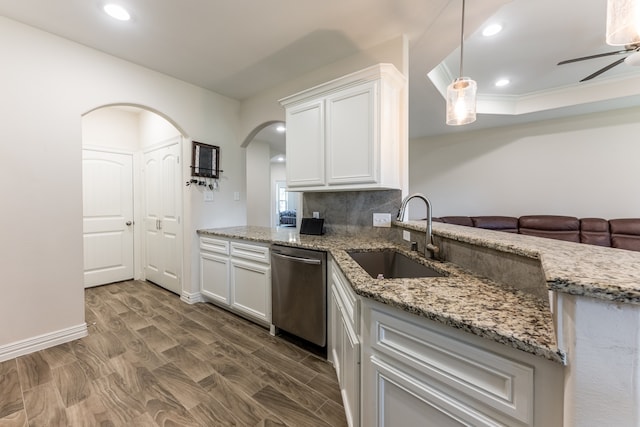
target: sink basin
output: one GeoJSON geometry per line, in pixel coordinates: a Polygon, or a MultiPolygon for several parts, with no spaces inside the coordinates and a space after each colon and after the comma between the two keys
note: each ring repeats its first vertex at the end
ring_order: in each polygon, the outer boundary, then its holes
{"type": "Polygon", "coordinates": [[[390,249],[370,252],[360,251],[351,251],[347,253],[373,278],[381,278],[379,275],[386,279],[403,278],[438,277],[444,277],[446,275],[414,260],[394,250],[390,249]]]}

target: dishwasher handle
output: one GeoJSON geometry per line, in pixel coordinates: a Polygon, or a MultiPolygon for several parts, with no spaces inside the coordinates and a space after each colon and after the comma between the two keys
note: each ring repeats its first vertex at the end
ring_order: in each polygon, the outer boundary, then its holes
{"type": "Polygon", "coordinates": [[[273,256],[289,260],[295,262],[305,263],[306,264],[319,265],[323,262],[322,261],[318,259],[313,259],[296,257],[273,252],[272,253],[273,256]]]}

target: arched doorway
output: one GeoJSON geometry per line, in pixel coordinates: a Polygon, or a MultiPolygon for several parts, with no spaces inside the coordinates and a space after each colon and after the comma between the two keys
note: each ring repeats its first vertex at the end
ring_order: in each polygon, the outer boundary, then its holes
{"type": "Polygon", "coordinates": [[[85,287],[132,279],[147,279],[177,294],[181,294],[182,250],[182,178],[179,160],[182,147],[182,132],[165,118],[145,107],[125,105],[113,105],[95,109],[82,117],[83,155],[83,226],[85,287]]]}
{"type": "Polygon", "coordinates": [[[297,193],[286,191],[286,168],[285,123],[281,121],[269,121],[255,128],[245,140],[242,146],[246,148],[247,216],[247,224],[270,227],[283,225],[296,226],[296,214],[299,210],[299,198],[297,193]]]}

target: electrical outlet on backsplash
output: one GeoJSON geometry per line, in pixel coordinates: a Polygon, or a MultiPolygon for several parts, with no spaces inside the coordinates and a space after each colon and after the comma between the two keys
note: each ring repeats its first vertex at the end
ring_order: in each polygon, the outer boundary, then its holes
{"type": "Polygon", "coordinates": [[[390,213],[393,219],[399,208],[402,200],[401,190],[372,190],[368,191],[338,192],[309,192],[303,193],[303,217],[312,217],[313,212],[322,212],[326,234],[333,234],[360,235],[364,237],[382,237],[386,238],[392,229],[387,228],[373,227],[372,222],[373,213],[390,213]]]}

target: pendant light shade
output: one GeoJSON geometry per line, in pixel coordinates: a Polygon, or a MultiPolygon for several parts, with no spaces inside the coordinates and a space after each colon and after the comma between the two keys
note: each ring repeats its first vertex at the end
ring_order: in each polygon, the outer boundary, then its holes
{"type": "Polygon", "coordinates": [[[640,43],[640,0],[608,0],[607,7],[606,43],[615,46],[623,46],[633,44],[640,43]]]}
{"type": "Polygon", "coordinates": [[[459,77],[447,87],[446,102],[447,100],[446,125],[463,125],[471,123],[476,120],[476,98],[477,86],[475,81],[467,77],[459,77]]]}
{"type": "Polygon", "coordinates": [[[446,125],[463,125],[471,123],[476,120],[476,98],[477,86],[476,82],[468,77],[462,77],[463,73],[464,32],[465,0],[462,0],[462,13],[461,32],[460,55],[460,72],[459,77],[450,84],[447,89],[446,100],[446,125]]]}

